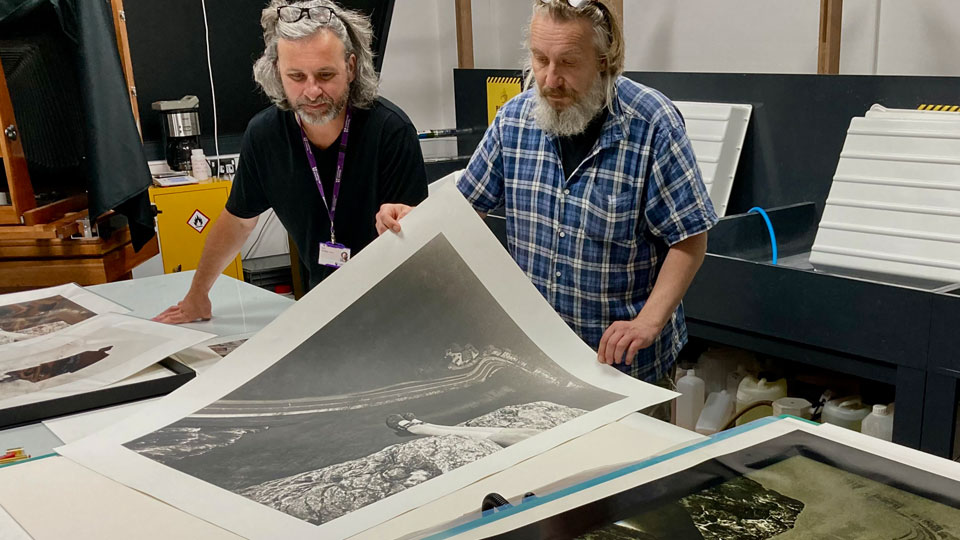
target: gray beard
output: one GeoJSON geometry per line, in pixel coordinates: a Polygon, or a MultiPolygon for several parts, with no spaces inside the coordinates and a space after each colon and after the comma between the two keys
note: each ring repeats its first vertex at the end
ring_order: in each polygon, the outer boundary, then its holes
{"type": "Polygon", "coordinates": [[[536,123],[545,132],[552,135],[562,137],[575,135],[584,132],[589,123],[598,114],[605,104],[605,91],[602,77],[598,77],[590,91],[584,96],[577,99],[563,111],[557,111],[541,93],[537,86],[536,99],[533,112],[536,123]]]}
{"type": "Polygon", "coordinates": [[[327,124],[339,116],[343,111],[347,104],[349,96],[349,92],[345,92],[339,100],[335,101],[325,99],[321,102],[331,106],[326,113],[313,112],[305,108],[305,103],[298,103],[296,109],[299,116],[305,123],[315,126],[319,126],[327,124]]]}

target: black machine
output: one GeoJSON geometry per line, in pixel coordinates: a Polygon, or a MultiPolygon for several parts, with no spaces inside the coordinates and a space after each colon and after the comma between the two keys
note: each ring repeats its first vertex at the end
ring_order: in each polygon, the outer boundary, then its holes
{"type": "Polygon", "coordinates": [[[157,101],[152,104],[152,110],[161,112],[162,120],[162,138],[165,157],[168,164],[174,171],[189,171],[191,167],[191,156],[192,150],[201,148],[200,139],[199,101],[196,96],[185,96],[181,99],[176,101],[157,101]]]}

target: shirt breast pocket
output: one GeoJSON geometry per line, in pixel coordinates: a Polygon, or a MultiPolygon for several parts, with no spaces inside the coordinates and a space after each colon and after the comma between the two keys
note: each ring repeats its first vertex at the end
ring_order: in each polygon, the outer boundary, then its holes
{"type": "Polygon", "coordinates": [[[596,241],[634,245],[637,239],[636,229],[637,219],[637,194],[633,189],[613,194],[595,185],[588,195],[586,201],[584,224],[584,234],[589,238],[596,241]]]}

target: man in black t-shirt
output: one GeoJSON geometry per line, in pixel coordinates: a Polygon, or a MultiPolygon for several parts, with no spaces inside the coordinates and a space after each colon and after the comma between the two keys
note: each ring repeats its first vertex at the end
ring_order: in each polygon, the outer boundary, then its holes
{"type": "Polygon", "coordinates": [[[377,95],[378,77],[374,69],[371,47],[373,32],[368,17],[325,0],[289,5],[286,0],[273,0],[262,15],[266,52],[254,65],[254,77],[275,104],[252,118],[242,140],[238,169],[226,207],[210,231],[191,287],[184,299],[155,318],[158,322],[181,323],[212,317],[212,307],[207,294],[221,272],[236,255],[255,226],[259,215],[271,207],[295,241],[300,258],[307,266],[311,288],[376,238],[375,216],[381,204],[392,200],[417,204],[427,196],[426,176],[417,134],[408,117],[396,106],[377,95]]]}

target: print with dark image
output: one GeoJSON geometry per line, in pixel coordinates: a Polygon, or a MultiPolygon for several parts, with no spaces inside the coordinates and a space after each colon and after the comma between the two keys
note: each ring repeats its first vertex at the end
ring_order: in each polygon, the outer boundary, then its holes
{"type": "Polygon", "coordinates": [[[543,353],[494,299],[444,236],[440,234],[291,352],[232,393],[192,415],[126,445],[151,459],[309,522],[321,524],[490,455],[624,397],[577,380],[543,353]]]}

